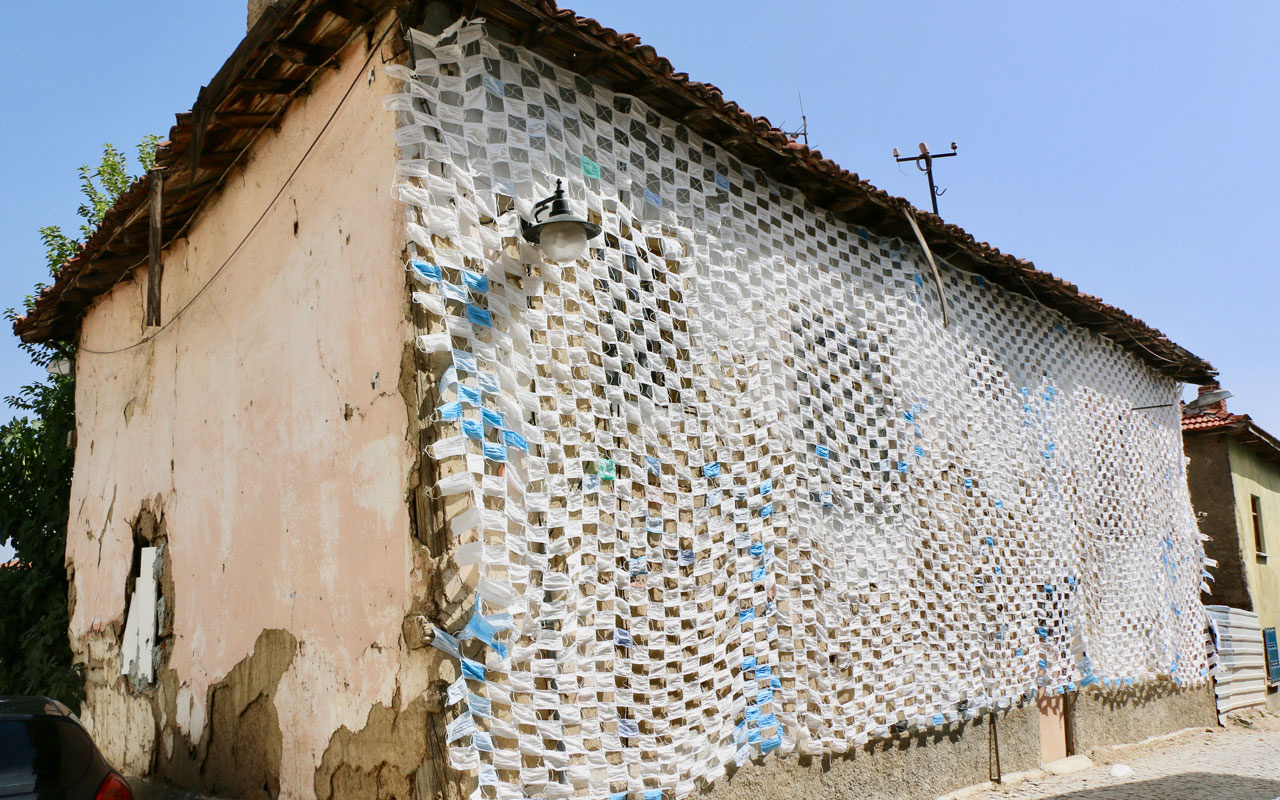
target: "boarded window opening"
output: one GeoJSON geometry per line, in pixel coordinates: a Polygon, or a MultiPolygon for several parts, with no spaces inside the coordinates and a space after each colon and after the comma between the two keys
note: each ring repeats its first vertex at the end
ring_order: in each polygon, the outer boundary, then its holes
{"type": "Polygon", "coordinates": [[[1260,558],[1267,558],[1267,553],[1262,518],[1261,503],[1260,498],[1255,495],[1250,495],[1250,501],[1255,548],[1256,555],[1260,558]]]}
{"type": "Polygon", "coordinates": [[[167,660],[166,654],[172,632],[172,608],[166,597],[172,588],[166,566],[167,532],[162,513],[157,513],[146,502],[132,524],[132,555],[130,571],[125,584],[124,628],[120,643],[120,674],[128,676],[136,692],[154,686],[157,667],[167,660]]]}

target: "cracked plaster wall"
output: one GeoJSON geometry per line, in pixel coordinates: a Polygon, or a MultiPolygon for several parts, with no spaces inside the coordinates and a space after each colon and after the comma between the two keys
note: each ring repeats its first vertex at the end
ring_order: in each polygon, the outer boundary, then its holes
{"type": "MultiPolygon", "coordinates": [[[[365,68],[366,41],[361,36],[340,55],[341,69],[323,72],[290,108],[278,130],[266,132],[165,255],[163,319],[167,321],[211,278],[274,196],[354,79],[354,88],[314,150],[242,248],[198,300],[150,343],[109,356],[82,352],[77,367],[77,445],[67,552],[74,602],[70,630],[75,653],[89,665],[85,719],[111,762],[132,774],[160,771],[179,783],[209,783],[210,759],[232,758],[210,725],[220,691],[236,697],[238,676],[266,669],[274,678],[228,714],[265,714],[262,761],[280,773],[258,787],[266,795],[314,797],[320,765],[336,731],[364,729],[374,707],[407,708],[426,686],[424,658],[401,659],[401,623],[415,599],[415,555],[406,496],[413,482],[415,449],[400,385],[403,344],[412,338],[402,262],[403,211],[388,195],[394,164],[394,117],[383,112],[380,99],[391,91],[381,68],[389,49],[365,68]],[[166,519],[173,631],[155,689],[136,695],[119,674],[119,650],[133,546],[132,523],[145,506],[166,519]],[[282,632],[259,657],[254,647],[266,630],[282,632]]],[[[124,347],[144,337],[145,270],[99,300],[84,319],[80,344],[99,351],[124,347]]]]}

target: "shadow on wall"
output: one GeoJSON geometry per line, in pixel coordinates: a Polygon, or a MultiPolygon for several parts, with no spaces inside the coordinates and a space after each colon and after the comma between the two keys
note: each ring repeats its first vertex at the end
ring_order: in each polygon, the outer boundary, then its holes
{"type": "Polygon", "coordinates": [[[1039,766],[1038,716],[1033,705],[1028,704],[1007,711],[923,730],[904,731],[837,753],[757,756],[741,768],[728,767],[725,777],[694,792],[705,800],[777,800],[839,798],[875,798],[879,800],[918,800],[998,778],[1001,773],[1031,770],[1039,766]]]}
{"type": "Polygon", "coordinates": [[[1155,680],[1132,686],[1107,689],[1101,704],[1109,709],[1117,709],[1137,707],[1159,700],[1174,696],[1185,690],[1173,681],[1165,680],[1155,680]]]}
{"type": "Polygon", "coordinates": [[[1209,800],[1213,798],[1236,800],[1272,800],[1280,796],[1280,782],[1255,778],[1197,772],[1094,789],[1088,789],[1047,796],[1042,800],[1134,800],[1138,798],[1164,798],[1168,800],[1209,800]]]}
{"type": "MultiPolygon", "coordinates": [[[[922,748],[931,744],[938,745],[945,741],[955,744],[960,742],[967,728],[979,727],[988,721],[986,717],[966,722],[954,722],[930,728],[926,730],[911,730],[895,733],[888,737],[867,742],[858,749],[867,754],[871,754],[893,750],[906,751],[913,747],[922,748]]],[[[843,754],[818,756],[826,768],[832,759],[853,759],[856,751],[852,749],[843,754]]],[[[803,765],[805,756],[800,760],[803,765]]]]}
{"type": "Polygon", "coordinates": [[[1213,729],[1218,727],[1213,687],[1208,683],[1184,689],[1171,680],[1156,680],[1132,686],[1101,689],[1095,687],[1070,695],[1067,715],[1069,740],[1074,752],[1084,753],[1094,748],[1135,741],[1187,728],[1213,729]]]}

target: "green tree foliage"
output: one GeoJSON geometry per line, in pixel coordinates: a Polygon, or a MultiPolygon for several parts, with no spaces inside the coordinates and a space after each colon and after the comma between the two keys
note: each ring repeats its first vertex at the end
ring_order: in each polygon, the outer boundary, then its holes
{"type": "MultiPolygon", "coordinates": [[[[16,551],[17,565],[0,568],[0,694],[48,694],[76,708],[83,697],[83,677],[80,665],[74,664],[68,637],[69,614],[67,573],[64,565],[73,460],[70,444],[74,426],[74,376],[50,374],[47,379],[21,387],[16,395],[4,399],[18,415],[0,428],[0,542],[7,538],[16,551]]],[[[136,179],[128,174],[125,154],[108,143],[98,167],[81,166],[79,174],[83,201],[76,211],[82,220],[77,238],[69,235],[56,225],[40,229],[50,276],[54,276],[98,225],[117,198],[136,179]]],[[[75,358],[74,342],[55,342],[19,345],[36,367],[47,368],[54,360],[75,358]]],[[[144,171],[152,167],[158,137],[149,136],[137,147],[137,162],[144,171]]],[[[23,305],[29,312],[44,284],[39,283],[23,305]]],[[[11,323],[18,315],[12,307],[4,314],[11,323]]]]}

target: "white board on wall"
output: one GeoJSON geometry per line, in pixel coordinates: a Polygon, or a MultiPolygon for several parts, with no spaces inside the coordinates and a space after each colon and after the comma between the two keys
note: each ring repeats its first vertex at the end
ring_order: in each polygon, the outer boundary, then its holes
{"type": "Polygon", "coordinates": [[[152,682],[154,676],[153,651],[156,635],[157,602],[158,598],[156,569],[159,547],[147,547],[140,550],[140,572],[132,594],[123,638],[121,656],[121,672],[148,683],[152,682]]]}

